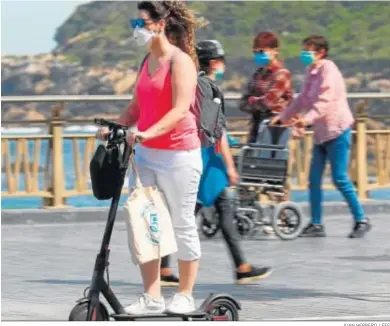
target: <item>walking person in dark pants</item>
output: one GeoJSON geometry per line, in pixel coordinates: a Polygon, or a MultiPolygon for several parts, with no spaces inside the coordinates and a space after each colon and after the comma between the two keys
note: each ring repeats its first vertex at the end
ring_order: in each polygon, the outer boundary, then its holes
{"type": "MultiPolygon", "coordinates": [[[[203,172],[199,186],[198,199],[204,205],[196,205],[196,214],[202,206],[210,207],[214,205],[219,215],[219,221],[223,236],[228,248],[236,269],[235,274],[236,283],[241,284],[247,283],[267,277],[271,272],[271,267],[263,267],[259,268],[248,264],[241,249],[239,236],[233,222],[235,213],[235,195],[233,191],[229,189],[229,185],[235,185],[239,179],[229,147],[226,131],[218,145],[202,149],[203,172]],[[220,150],[220,155],[218,152],[217,146],[220,150]]],[[[220,43],[214,40],[207,40],[198,43],[197,50],[201,71],[205,72],[208,78],[213,81],[217,81],[223,78],[225,66],[224,51],[220,43]]],[[[178,278],[173,274],[169,264],[169,256],[162,257],[161,268],[161,283],[168,286],[173,286],[178,284],[178,278]]]]}

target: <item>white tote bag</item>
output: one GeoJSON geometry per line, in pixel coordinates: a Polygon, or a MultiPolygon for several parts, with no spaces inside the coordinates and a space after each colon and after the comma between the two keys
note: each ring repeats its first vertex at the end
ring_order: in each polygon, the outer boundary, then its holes
{"type": "Polygon", "coordinates": [[[145,263],[173,253],[177,252],[177,246],[175,236],[169,211],[162,195],[156,186],[148,187],[143,187],[135,164],[133,155],[131,155],[131,163],[133,170],[135,181],[135,186],[130,190],[130,194],[124,206],[126,214],[125,219],[128,236],[128,244],[132,258],[133,263],[136,265],[145,263]]]}

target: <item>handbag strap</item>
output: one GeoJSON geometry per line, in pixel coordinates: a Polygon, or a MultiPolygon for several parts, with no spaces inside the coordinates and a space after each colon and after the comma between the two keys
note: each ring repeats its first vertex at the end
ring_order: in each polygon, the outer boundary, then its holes
{"type": "Polygon", "coordinates": [[[136,165],[134,157],[134,152],[132,152],[132,154],[130,156],[130,160],[135,179],[135,187],[138,188],[142,188],[142,183],[140,179],[138,171],[136,165]]]}
{"type": "MultiPolygon", "coordinates": [[[[142,188],[143,186],[139,176],[138,169],[137,169],[134,157],[134,150],[130,156],[130,160],[134,174],[135,180],[135,187],[138,188],[142,188]]],[[[161,258],[161,249],[160,238],[156,239],[158,242],[158,254],[160,260],[161,258]]],[[[148,198],[148,200],[154,205],[155,209],[156,207],[154,203],[153,198],[148,198]]],[[[149,230],[149,223],[144,218],[147,227],[149,230]]],[[[150,234],[151,237],[153,238],[154,237],[150,234]]]]}

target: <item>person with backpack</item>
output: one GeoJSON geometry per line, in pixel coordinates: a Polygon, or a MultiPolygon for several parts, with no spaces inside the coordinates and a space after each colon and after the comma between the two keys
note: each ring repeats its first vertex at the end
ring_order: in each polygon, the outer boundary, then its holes
{"type": "MultiPolygon", "coordinates": [[[[203,205],[197,204],[195,215],[202,206],[208,207],[215,206],[219,216],[219,221],[223,236],[235,265],[235,275],[236,283],[241,284],[247,283],[267,277],[271,272],[271,267],[256,267],[247,263],[240,245],[239,235],[233,222],[235,213],[235,194],[228,186],[237,184],[239,179],[229,146],[226,130],[224,99],[223,95],[216,83],[223,78],[225,67],[224,51],[220,43],[215,40],[207,40],[197,43],[197,53],[201,71],[198,76],[198,106],[201,132],[206,139],[202,142],[202,151],[203,171],[199,187],[198,200],[203,205]]],[[[161,283],[170,286],[178,285],[179,279],[173,274],[169,264],[169,256],[162,258],[161,269],[161,283]]]]}
{"type": "MultiPolygon", "coordinates": [[[[124,309],[128,314],[156,314],[166,312],[184,314],[196,310],[192,293],[197,275],[201,253],[200,242],[194,213],[202,167],[201,144],[195,114],[191,111],[197,87],[197,70],[198,62],[195,46],[195,27],[197,23],[196,17],[183,1],[142,1],[137,4],[139,17],[130,21],[136,43],[148,53],[140,69],[135,86],[133,99],[119,119],[119,123],[131,127],[136,126],[137,130],[130,133],[128,141],[131,146],[138,142],[135,148],[135,160],[139,176],[144,187],[157,186],[166,199],[176,238],[178,250],[180,281],[178,292],[166,304],[161,294],[160,273],[160,258],[140,265],[144,288],[144,293],[133,303],[124,309]]],[[[101,138],[108,133],[105,129],[98,132],[101,138]]],[[[130,189],[134,184],[134,176],[130,176],[130,189]]]]}

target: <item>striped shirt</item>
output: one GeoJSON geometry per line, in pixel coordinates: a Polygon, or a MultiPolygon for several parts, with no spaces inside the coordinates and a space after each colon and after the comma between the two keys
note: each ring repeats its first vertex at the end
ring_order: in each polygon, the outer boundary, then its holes
{"type": "Polygon", "coordinates": [[[291,79],[291,73],[284,67],[283,63],[279,61],[276,61],[265,69],[260,67],[253,75],[251,79],[248,83],[246,92],[245,92],[240,104],[240,110],[250,113],[257,111],[263,112],[280,113],[291,101],[293,97],[291,79]],[[253,104],[248,104],[248,98],[252,96],[259,97],[253,104]]]}
{"type": "Polygon", "coordinates": [[[247,87],[239,104],[239,109],[244,112],[252,114],[252,126],[248,137],[249,142],[255,142],[257,138],[257,135],[260,122],[284,110],[291,101],[293,97],[291,78],[291,73],[286,69],[281,61],[275,61],[265,68],[258,68],[248,83],[247,87]],[[250,97],[255,97],[257,98],[251,105],[248,101],[250,97]]]}
{"type": "Polygon", "coordinates": [[[347,100],[347,93],[345,83],[342,75],[340,71],[333,61],[323,59],[315,66],[308,68],[301,92],[298,96],[280,115],[280,119],[282,123],[286,122],[299,113],[303,113],[303,118],[308,124],[313,126],[315,144],[320,144],[333,139],[337,137],[347,129],[351,127],[354,122],[354,119],[347,100]]]}

